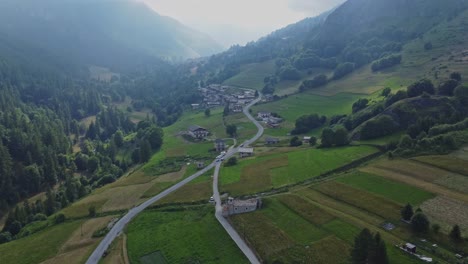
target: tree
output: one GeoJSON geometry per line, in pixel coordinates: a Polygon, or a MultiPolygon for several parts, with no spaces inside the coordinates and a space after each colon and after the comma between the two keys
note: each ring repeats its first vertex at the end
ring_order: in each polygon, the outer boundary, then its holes
{"type": "Polygon", "coordinates": [[[352,263],[359,264],[388,264],[389,262],[386,250],[386,246],[379,233],[376,233],[373,237],[371,232],[367,228],[362,230],[355,240],[351,254],[351,259],[352,263]]]}
{"type": "Polygon", "coordinates": [[[123,146],[124,140],[124,136],[122,131],[120,130],[118,130],[114,135],[114,142],[116,146],[120,148],[121,147],[123,146]]]}
{"type": "Polygon", "coordinates": [[[423,213],[419,212],[412,217],[411,222],[411,226],[413,231],[417,233],[426,233],[429,229],[430,223],[427,217],[423,213]]]}
{"type": "Polygon", "coordinates": [[[290,146],[294,147],[301,146],[303,144],[301,140],[300,141],[299,137],[295,136],[292,138],[291,138],[290,142],[290,146]]]}
{"type": "Polygon", "coordinates": [[[408,97],[414,97],[422,95],[423,93],[427,93],[432,95],[435,94],[435,90],[434,86],[430,80],[426,79],[423,79],[419,81],[414,83],[409,86],[408,85],[407,91],[408,97]]]}
{"type": "Polygon", "coordinates": [[[237,159],[236,157],[232,157],[230,158],[229,158],[225,165],[227,167],[231,166],[235,166],[237,163],[237,159]]]}
{"type": "Polygon", "coordinates": [[[314,136],[312,136],[309,141],[309,145],[311,146],[315,146],[317,143],[317,138],[314,136]]]}
{"type": "Polygon", "coordinates": [[[424,45],[424,49],[427,50],[432,50],[433,46],[432,42],[426,42],[424,45]]]}
{"type": "Polygon", "coordinates": [[[151,149],[151,145],[148,140],[142,140],[140,144],[140,162],[147,162],[151,157],[151,153],[152,153],[151,149]]]}
{"type": "Polygon", "coordinates": [[[12,240],[12,236],[10,232],[4,232],[0,233],[0,244],[6,243],[11,241],[12,240]]]}
{"type": "Polygon", "coordinates": [[[88,165],[87,168],[90,173],[94,173],[99,167],[99,159],[95,156],[91,157],[88,161],[88,165]]]}
{"type": "Polygon", "coordinates": [[[229,104],[227,104],[224,108],[223,112],[223,116],[225,116],[229,115],[230,110],[229,109],[229,104]]]}
{"type": "Polygon", "coordinates": [[[454,72],[450,74],[450,79],[456,80],[456,81],[460,82],[462,81],[462,77],[460,73],[458,72],[454,72]]]}
{"type": "Polygon", "coordinates": [[[292,130],[291,134],[295,135],[300,134],[306,133],[313,129],[317,128],[321,126],[326,122],[326,118],[325,116],[321,116],[321,117],[317,114],[312,114],[310,115],[304,115],[298,118],[295,123],[295,128],[292,130]]]}
{"type": "Polygon", "coordinates": [[[331,128],[327,127],[322,131],[321,138],[321,145],[324,147],[329,147],[333,146],[334,140],[334,132],[331,128]]]}
{"type": "Polygon", "coordinates": [[[64,214],[62,213],[58,214],[55,217],[55,223],[58,224],[65,222],[66,218],[64,214]]]}
{"type": "Polygon", "coordinates": [[[227,125],[226,129],[226,133],[230,135],[230,136],[234,138],[237,134],[237,126],[233,124],[229,124],[231,125],[227,125]]]}
{"type": "Polygon", "coordinates": [[[410,221],[414,214],[412,206],[409,203],[401,209],[401,215],[402,219],[407,220],[405,221],[410,221]]]}
{"type": "Polygon", "coordinates": [[[381,95],[382,96],[386,97],[390,95],[391,91],[391,88],[387,87],[386,88],[382,90],[381,95]]]}
{"type": "Polygon", "coordinates": [[[96,207],[93,205],[91,205],[88,209],[88,215],[91,217],[95,217],[96,215],[96,207]]]}
{"type": "Polygon", "coordinates": [[[348,131],[342,126],[341,126],[337,128],[334,133],[334,144],[337,146],[344,146],[349,144],[349,140],[348,131]]]}
{"type": "Polygon", "coordinates": [[[12,235],[14,236],[18,234],[21,230],[22,226],[21,222],[20,222],[17,220],[13,221],[9,226],[8,224],[8,230],[11,234],[12,235]]]}
{"type": "Polygon", "coordinates": [[[204,113],[206,117],[210,117],[211,113],[210,109],[208,107],[204,112],[204,113]]]}
{"type": "Polygon", "coordinates": [[[438,234],[440,230],[441,226],[438,224],[436,223],[432,225],[432,230],[434,234],[438,234]]]}
{"type": "Polygon", "coordinates": [[[441,95],[449,96],[453,96],[454,91],[457,86],[459,85],[459,82],[457,80],[451,79],[440,84],[438,88],[438,93],[441,95]]]}
{"type": "Polygon", "coordinates": [[[454,96],[463,104],[468,104],[468,86],[463,86],[461,85],[456,88],[455,88],[454,92],[454,96]]]}
{"type": "Polygon", "coordinates": [[[355,70],[355,64],[353,63],[347,62],[338,65],[334,72],[333,79],[336,80],[341,78],[355,70]]]}
{"type": "Polygon", "coordinates": [[[352,108],[352,112],[355,113],[367,107],[369,100],[365,98],[362,98],[360,99],[354,103],[353,102],[352,108]]]}
{"type": "Polygon", "coordinates": [[[460,243],[463,239],[462,239],[460,227],[458,225],[454,225],[449,235],[452,240],[456,243],[460,243]]]}

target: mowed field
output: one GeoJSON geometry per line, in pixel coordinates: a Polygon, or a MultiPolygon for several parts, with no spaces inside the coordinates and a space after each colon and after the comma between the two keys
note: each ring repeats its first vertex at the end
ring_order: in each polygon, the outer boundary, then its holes
{"type": "MultiPolygon", "coordinates": [[[[256,251],[263,262],[270,263],[312,263],[323,264],[348,263],[350,251],[355,237],[361,230],[362,226],[336,214],[332,209],[317,205],[306,198],[302,198],[293,194],[288,194],[268,198],[263,200],[264,204],[262,209],[253,213],[232,216],[231,219],[237,230],[256,251]]],[[[419,263],[414,260],[395,250],[391,244],[387,244],[391,263],[419,263]]]]}
{"type": "Polygon", "coordinates": [[[225,81],[223,84],[237,87],[248,88],[257,90],[261,90],[264,86],[264,78],[271,75],[275,73],[276,66],[274,60],[270,60],[262,63],[256,63],[244,65],[241,67],[241,71],[240,73],[225,81]]]}
{"type": "Polygon", "coordinates": [[[455,172],[461,172],[460,167],[456,165],[459,160],[455,155],[447,155],[441,156],[437,159],[431,156],[425,157],[418,157],[413,160],[381,160],[361,169],[362,172],[370,173],[379,176],[388,180],[396,181],[402,184],[415,187],[421,190],[432,193],[434,197],[421,203],[416,203],[429,217],[432,222],[441,225],[444,232],[449,232],[452,226],[456,224],[460,225],[463,233],[468,234],[468,177],[455,172]],[[451,170],[441,169],[448,164],[456,164],[451,170]]]}
{"type": "Polygon", "coordinates": [[[7,263],[29,264],[42,263],[51,264],[68,263],[72,264],[84,263],[87,257],[100,240],[99,238],[93,238],[92,236],[95,231],[105,227],[116,216],[107,216],[85,220],[70,221],[56,225],[34,234],[5,244],[0,245],[0,263],[7,263]]]}
{"type": "Polygon", "coordinates": [[[220,172],[220,177],[221,191],[235,196],[263,191],[297,183],[313,178],[330,171],[377,152],[377,149],[369,146],[361,146],[357,147],[348,147],[328,149],[321,149],[309,148],[288,152],[281,152],[280,149],[276,152],[268,152],[256,157],[241,160],[236,166],[228,167],[223,167],[220,172]]]}
{"type": "Polygon", "coordinates": [[[153,210],[145,211],[129,224],[127,232],[127,241],[128,255],[131,263],[144,263],[147,256],[157,255],[160,261],[155,263],[229,263],[237,264],[248,263],[242,253],[237,247],[214,217],[214,210],[212,206],[198,206],[196,207],[188,207],[183,210],[153,210]]]}

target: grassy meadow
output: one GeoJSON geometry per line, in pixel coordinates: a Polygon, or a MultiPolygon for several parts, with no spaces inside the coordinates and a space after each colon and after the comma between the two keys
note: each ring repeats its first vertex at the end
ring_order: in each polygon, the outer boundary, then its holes
{"type": "Polygon", "coordinates": [[[273,188],[278,188],[287,185],[295,184],[320,175],[376,152],[375,148],[368,146],[360,146],[358,147],[348,147],[328,149],[319,149],[311,148],[288,152],[271,153],[267,153],[258,157],[241,160],[236,166],[228,167],[223,167],[220,172],[220,178],[221,190],[232,195],[238,195],[264,191],[273,188]]]}
{"type": "Polygon", "coordinates": [[[128,255],[131,263],[142,263],[142,258],[159,250],[167,263],[248,263],[242,253],[213,216],[213,210],[211,206],[199,206],[185,210],[175,211],[149,210],[141,214],[133,221],[129,225],[127,230],[128,242],[128,255]]]}

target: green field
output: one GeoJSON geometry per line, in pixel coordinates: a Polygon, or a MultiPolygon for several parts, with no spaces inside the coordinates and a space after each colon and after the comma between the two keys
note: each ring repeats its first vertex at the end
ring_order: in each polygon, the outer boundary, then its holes
{"type": "Polygon", "coordinates": [[[422,204],[425,201],[435,197],[435,195],[426,191],[405,184],[385,179],[385,178],[362,172],[353,172],[337,179],[336,181],[350,186],[356,188],[380,195],[403,205],[409,203],[415,206],[422,204]]]}
{"type": "MultiPolygon", "coordinates": [[[[260,256],[261,260],[271,264],[278,260],[284,263],[315,263],[322,264],[347,263],[349,256],[349,251],[353,245],[355,236],[361,231],[361,227],[353,224],[342,218],[332,215],[297,196],[289,194],[263,199],[264,204],[261,210],[248,214],[234,215],[231,219],[238,232],[252,245],[260,256]],[[309,210],[314,211],[309,215],[309,210]]],[[[388,252],[391,263],[419,263],[418,261],[410,258],[399,251],[392,250],[393,245],[387,243],[388,252]]]]}
{"type": "Polygon", "coordinates": [[[287,185],[295,184],[320,175],[359,159],[374,153],[378,151],[374,147],[366,146],[359,146],[357,147],[348,147],[325,149],[315,149],[311,148],[283,153],[275,153],[263,156],[242,160],[236,166],[228,167],[223,167],[220,172],[220,182],[222,191],[230,193],[232,195],[240,195],[264,191],[273,188],[278,188],[287,185]]]}
{"type": "Polygon", "coordinates": [[[145,211],[129,224],[127,232],[128,237],[127,242],[128,255],[131,263],[141,263],[141,257],[155,252],[160,251],[168,263],[248,263],[241,252],[213,216],[213,209],[209,206],[203,206],[181,211],[176,211],[166,212],[158,210],[145,211]]]}
{"type": "Polygon", "coordinates": [[[227,80],[222,84],[227,85],[234,86],[238,87],[249,88],[257,90],[261,90],[264,86],[264,78],[275,73],[275,68],[276,68],[274,60],[270,60],[262,63],[256,63],[244,65],[241,68],[241,72],[238,74],[227,80]]]}
{"type": "Polygon", "coordinates": [[[68,238],[71,236],[72,232],[76,230],[83,221],[74,221],[57,225],[24,238],[0,245],[0,262],[3,263],[32,264],[39,263],[55,256],[68,238]]]}
{"type": "Polygon", "coordinates": [[[458,158],[454,156],[446,155],[440,155],[436,156],[427,156],[417,157],[413,159],[415,160],[424,163],[428,165],[437,167],[442,169],[445,170],[453,172],[466,176],[468,176],[468,161],[463,159],[458,158]]]}

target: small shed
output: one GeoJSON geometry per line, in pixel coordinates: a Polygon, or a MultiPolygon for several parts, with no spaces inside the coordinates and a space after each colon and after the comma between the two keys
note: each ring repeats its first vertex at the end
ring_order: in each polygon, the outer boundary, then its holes
{"type": "Polygon", "coordinates": [[[309,144],[311,139],[311,137],[309,136],[304,136],[303,139],[303,143],[305,144],[309,144]]]}
{"type": "Polygon", "coordinates": [[[265,139],[265,143],[268,145],[277,144],[281,141],[277,138],[268,137],[265,139]]]}
{"type": "Polygon", "coordinates": [[[205,166],[205,162],[203,161],[197,161],[196,163],[197,169],[203,169],[205,166]]]}
{"type": "Polygon", "coordinates": [[[240,158],[248,157],[253,156],[254,150],[253,148],[247,148],[241,147],[243,148],[239,148],[238,150],[240,158]]]}
{"type": "Polygon", "coordinates": [[[416,245],[410,243],[406,243],[404,246],[404,249],[409,252],[414,253],[416,253],[416,245]]]}

